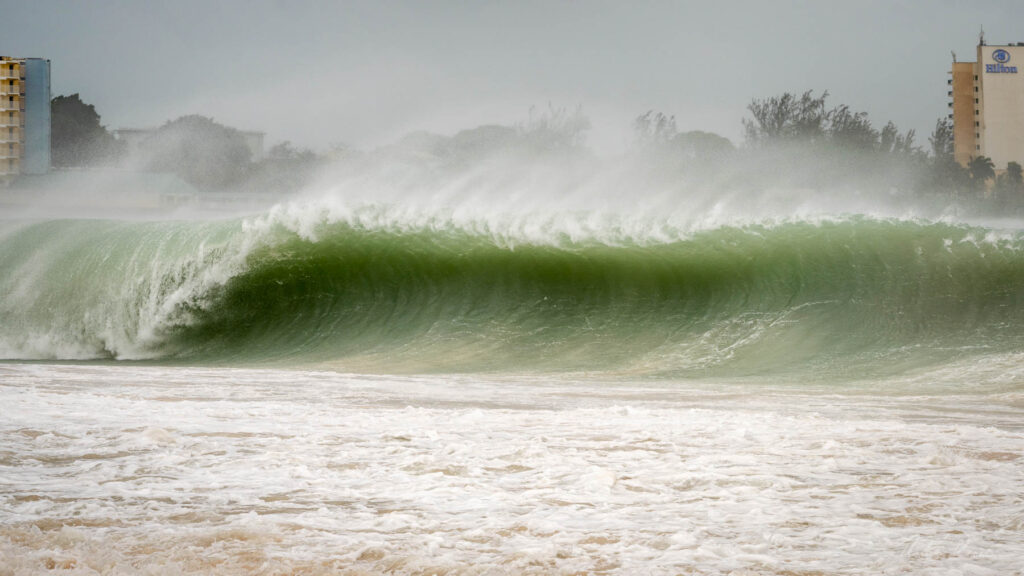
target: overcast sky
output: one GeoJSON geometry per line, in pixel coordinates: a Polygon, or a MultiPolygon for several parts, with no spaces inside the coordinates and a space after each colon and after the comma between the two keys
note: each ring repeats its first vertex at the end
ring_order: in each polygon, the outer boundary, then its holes
{"type": "Polygon", "coordinates": [[[156,126],[181,115],[197,113],[238,128],[267,131],[269,145],[282,140],[322,150],[335,141],[364,148],[385,143],[415,129],[448,133],[486,123],[510,124],[525,118],[531,105],[582,106],[595,125],[589,141],[598,149],[613,152],[625,146],[632,118],[649,109],[675,114],[680,130],[709,130],[739,141],[749,99],[788,91],[829,90],[832,102],[867,111],[877,126],[891,119],[902,128],[916,128],[923,144],[936,119],[946,114],[946,81],[951,49],[963,60],[974,60],[978,31],[983,24],[989,44],[1024,41],[1024,1],[844,1],[771,2],[767,0],[684,2],[385,2],[199,1],[193,2],[0,0],[0,54],[51,58],[53,95],[76,93],[95,106],[108,128],[156,126]]]}

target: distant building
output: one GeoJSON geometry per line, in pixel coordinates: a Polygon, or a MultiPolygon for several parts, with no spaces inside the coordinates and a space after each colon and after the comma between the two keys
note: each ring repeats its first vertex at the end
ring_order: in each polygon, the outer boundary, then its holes
{"type": "Polygon", "coordinates": [[[0,56],[0,181],[7,181],[20,174],[46,174],[51,168],[50,60],[38,58],[19,58],[0,56]]]}
{"type": "Polygon", "coordinates": [[[949,105],[953,122],[955,160],[966,166],[973,156],[990,157],[997,171],[1004,171],[1010,161],[1024,164],[1024,42],[1005,45],[987,45],[982,37],[977,48],[977,62],[958,62],[953,59],[948,95],[952,99],[949,105]]]}
{"type": "Polygon", "coordinates": [[[122,143],[125,151],[130,154],[135,154],[139,151],[143,144],[157,129],[155,128],[121,128],[112,131],[114,137],[122,143]]]}
{"type": "MultiPolygon", "coordinates": [[[[158,130],[157,128],[122,128],[113,130],[114,136],[120,141],[124,143],[125,149],[129,154],[137,153],[148,138],[158,130]]],[[[236,130],[243,139],[251,154],[251,162],[258,162],[264,160],[264,143],[265,133],[256,131],[248,131],[236,130]]]]}

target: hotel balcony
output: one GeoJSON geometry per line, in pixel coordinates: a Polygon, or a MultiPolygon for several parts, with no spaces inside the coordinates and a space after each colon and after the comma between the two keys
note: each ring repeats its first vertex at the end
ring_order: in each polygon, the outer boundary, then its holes
{"type": "Polygon", "coordinates": [[[7,112],[19,112],[24,109],[22,99],[18,96],[9,95],[3,98],[0,98],[0,111],[7,112]]]}
{"type": "Polygon", "coordinates": [[[18,175],[20,172],[20,162],[16,159],[0,159],[0,176],[7,176],[18,175]]]}
{"type": "Polygon", "coordinates": [[[9,159],[19,159],[21,150],[20,144],[14,143],[7,143],[7,144],[0,146],[0,160],[9,159]]]}
{"type": "Polygon", "coordinates": [[[7,143],[12,142],[16,143],[21,142],[22,132],[21,127],[0,127],[0,147],[7,143]]]}

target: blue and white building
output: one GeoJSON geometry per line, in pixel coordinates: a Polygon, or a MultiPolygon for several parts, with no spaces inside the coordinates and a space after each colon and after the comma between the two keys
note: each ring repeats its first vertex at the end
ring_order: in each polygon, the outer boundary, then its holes
{"type": "Polygon", "coordinates": [[[20,58],[0,56],[0,182],[8,181],[20,174],[46,174],[50,169],[51,163],[50,60],[40,58],[20,58]]]}

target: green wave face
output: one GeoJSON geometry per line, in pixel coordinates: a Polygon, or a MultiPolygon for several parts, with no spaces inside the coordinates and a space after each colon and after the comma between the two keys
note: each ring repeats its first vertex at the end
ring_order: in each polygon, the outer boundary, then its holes
{"type": "Polygon", "coordinates": [[[643,241],[592,237],[539,242],[514,242],[476,229],[437,223],[409,228],[320,221],[309,232],[280,222],[136,223],[65,221],[9,226],[0,236],[0,355],[10,358],[114,358],[199,363],[325,365],[346,370],[392,372],[473,371],[570,371],[679,377],[795,373],[846,378],[891,373],[980,354],[1015,352],[1024,344],[1024,256],[1019,235],[953,225],[865,219],[716,228],[671,240],[643,241]]]}

